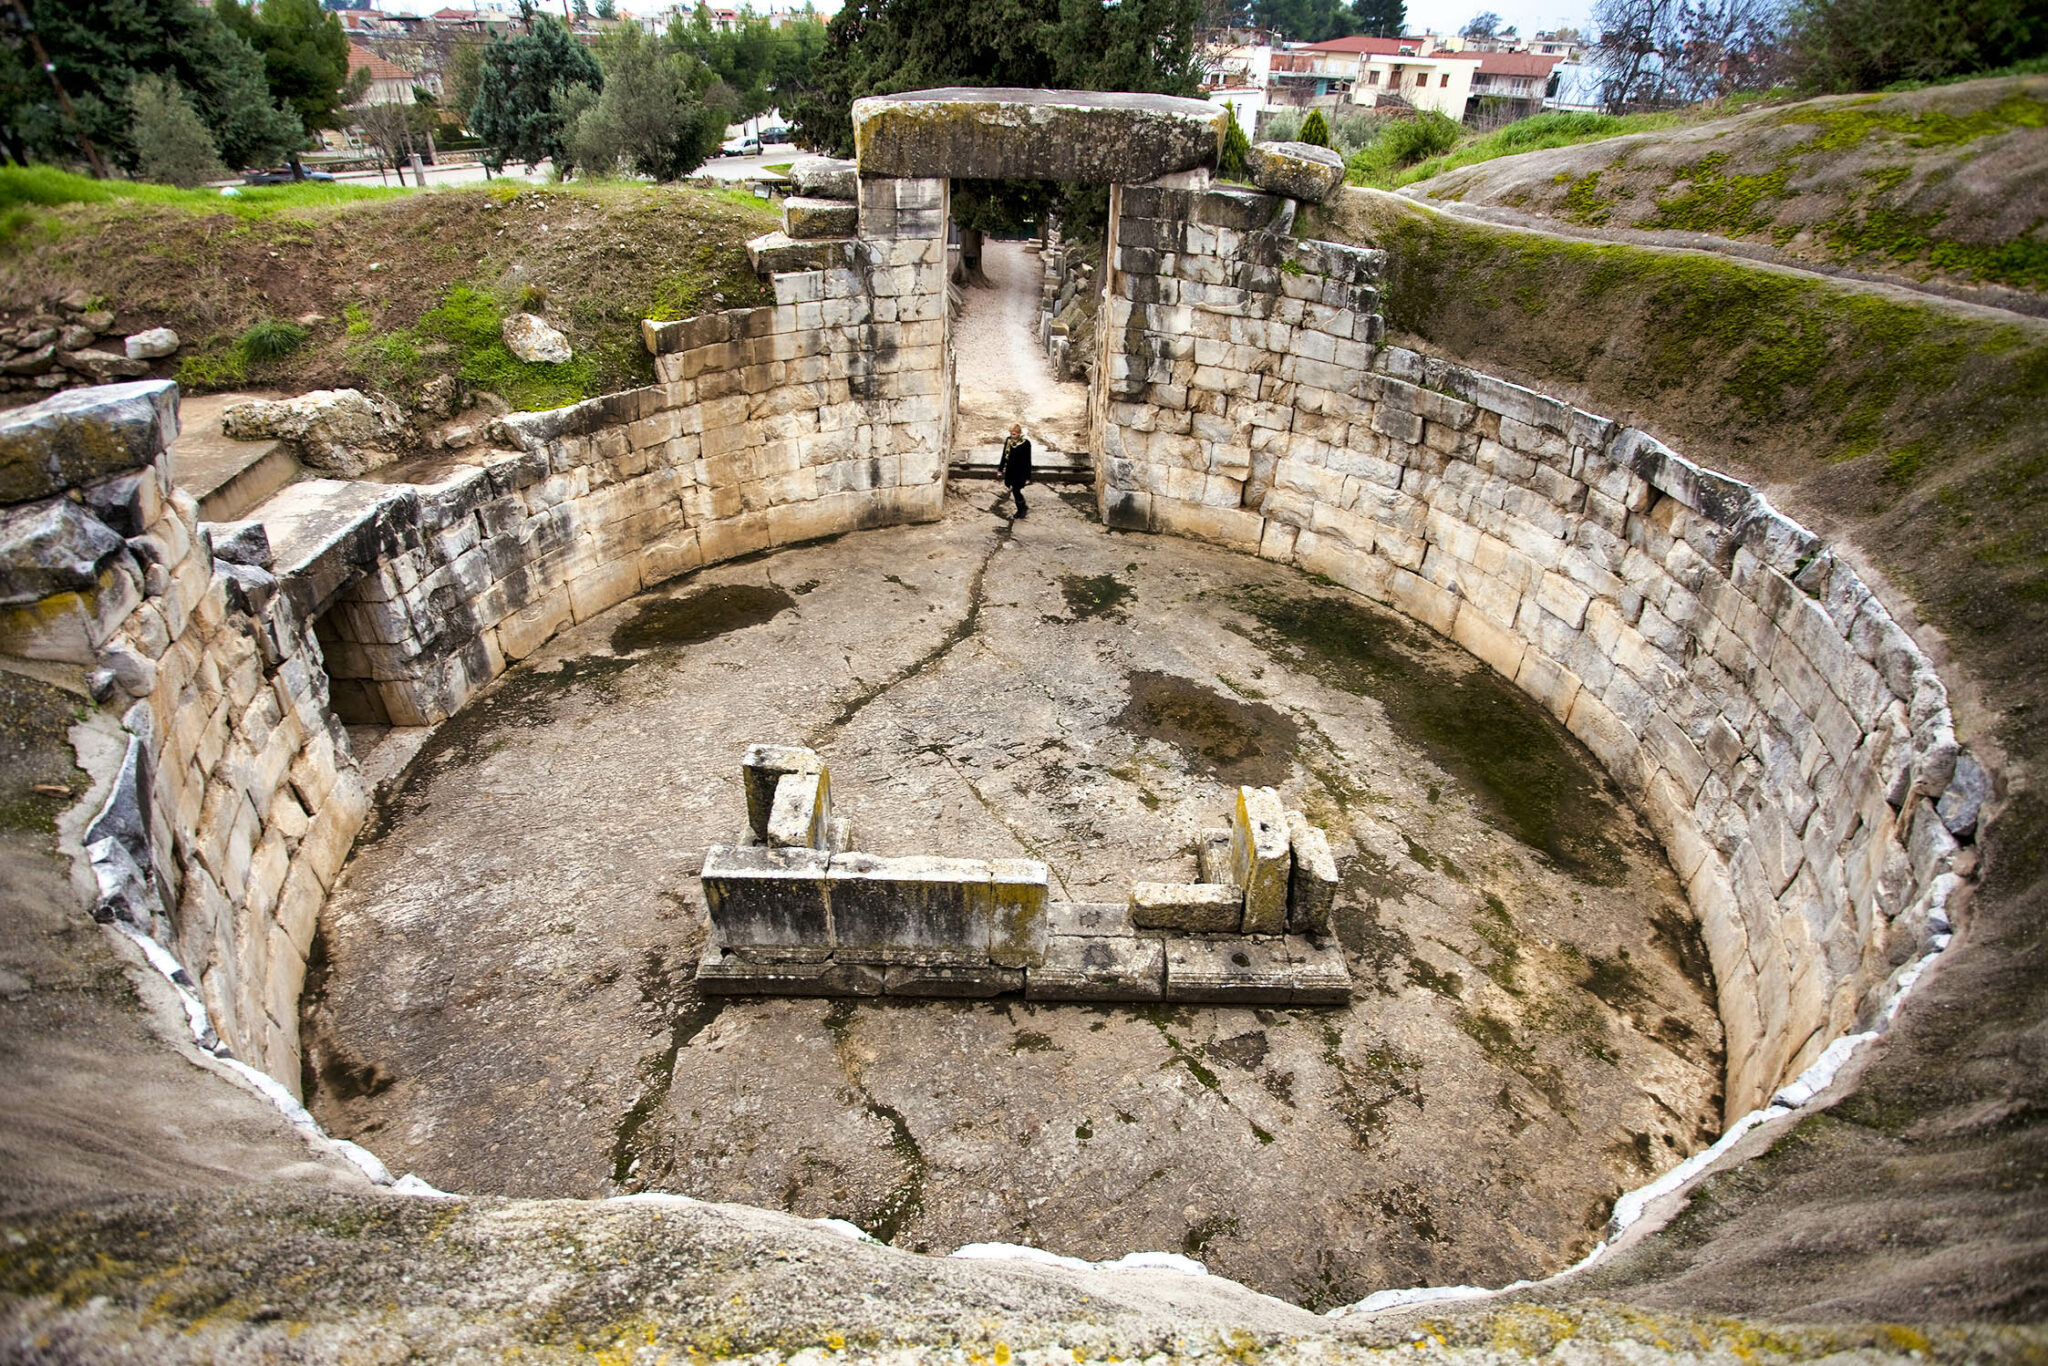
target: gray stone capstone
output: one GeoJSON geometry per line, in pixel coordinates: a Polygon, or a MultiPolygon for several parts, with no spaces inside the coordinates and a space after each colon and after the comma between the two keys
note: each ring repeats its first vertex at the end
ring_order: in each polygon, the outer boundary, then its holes
{"type": "Polygon", "coordinates": [[[34,500],[145,464],[177,435],[178,388],[170,381],[149,381],[75,390],[0,415],[0,504],[34,500]]]}
{"type": "Polygon", "coordinates": [[[1262,189],[1304,202],[1320,203],[1329,198],[1344,184],[1345,164],[1341,156],[1328,148],[1300,142],[1262,142],[1251,145],[1246,157],[1246,166],[1253,182],[1262,189]]]}
{"type": "Polygon", "coordinates": [[[859,99],[853,107],[857,162],[862,176],[1048,179],[1092,183],[1141,183],[1172,173],[1216,164],[1229,115],[1223,107],[1199,100],[1141,94],[955,87],[859,99]]]}

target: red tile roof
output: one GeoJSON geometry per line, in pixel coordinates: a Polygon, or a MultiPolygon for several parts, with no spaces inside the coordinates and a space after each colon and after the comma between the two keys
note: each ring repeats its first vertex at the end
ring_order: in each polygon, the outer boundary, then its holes
{"type": "Polygon", "coordinates": [[[1479,73],[1493,75],[1536,77],[1547,77],[1553,68],[1565,59],[1560,55],[1541,55],[1526,53],[1486,53],[1480,55],[1479,73]]]}
{"type": "MultiPolygon", "coordinates": [[[[1425,52],[1422,39],[1386,38],[1362,35],[1356,35],[1307,45],[1298,50],[1332,53],[1355,53],[1379,56],[1400,56],[1406,51],[1412,55],[1432,55],[1425,52]]],[[[1443,54],[1456,56],[1466,54],[1443,54]]]]}
{"type": "Polygon", "coordinates": [[[409,82],[416,80],[412,73],[397,65],[356,44],[350,44],[348,66],[351,77],[359,69],[368,68],[372,81],[401,80],[409,82]]]}

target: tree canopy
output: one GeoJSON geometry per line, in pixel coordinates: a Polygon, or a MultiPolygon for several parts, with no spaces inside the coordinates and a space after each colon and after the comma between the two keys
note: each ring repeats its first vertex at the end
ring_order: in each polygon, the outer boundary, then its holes
{"type": "Polygon", "coordinates": [[[864,96],[947,85],[1035,87],[1191,94],[1201,87],[1195,29],[1202,16],[1202,0],[1125,0],[1111,7],[1094,0],[988,0],[985,4],[963,5],[954,0],[848,0],[827,26],[825,47],[781,105],[808,146],[851,154],[851,101],[864,96]]]}
{"type": "Polygon", "coordinates": [[[746,14],[736,27],[722,29],[714,25],[710,9],[701,2],[687,22],[679,14],[671,20],[665,39],[669,49],[700,60],[731,91],[736,104],[734,121],[757,116],[776,106],[782,92],[794,88],[826,46],[826,26],[809,8],[798,13],[793,22],[779,27],[762,17],[746,14]]]}
{"type": "Polygon", "coordinates": [[[252,0],[215,0],[214,11],[223,24],[262,56],[271,95],[297,115],[305,130],[343,126],[343,93],[348,75],[348,40],[336,15],[323,12],[315,0],[252,0]]]}
{"type": "Polygon", "coordinates": [[[687,54],[666,52],[661,41],[630,20],[600,44],[598,55],[606,77],[601,94],[571,119],[563,137],[568,161],[575,169],[602,175],[622,168],[660,180],[677,179],[695,169],[717,149],[735,105],[727,88],[707,66],[687,54]]]}
{"type": "Polygon", "coordinates": [[[469,126],[477,136],[495,149],[498,165],[513,159],[531,164],[545,158],[566,159],[563,139],[575,88],[582,85],[592,96],[601,91],[605,79],[597,59],[557,20],[545,14],[534,14],[528,32],[509,39],[493,38],[482,53],[475,100],[469,114],[469,126]]]}
{"type": "Polygon", "coordinates": [[[1294,41],[1314,43],[1359,34],[1383,37],[1399,36],[1406,25],[1405,0],[1312,0],[1250,0],[1237,6],[1230,17],[1235,22],[1273,30],[1294,41]]]}
{"type": "Polygon", "coordinates": [[[1798,85],[1813,93],[1840,93],[1878,89],[1897,81],[1942,79],[1989,71],[2048,54],[2048,10],[2034,0],[1803,0],[1791,9],[1787,45],[1788,64],[1798,85]]]}
{"type": "MultiPolygon", "coordinates": [[[[62,113],[46,78],[20,41],[0,42],[0,116],[9,152],[19,159],[69,161],[78,155],[77,133],[81,131],[118,164],[132,172],[138,165],[131,92],[138,77],[151,74],[174,81],[191,104],[228,167],[271,163],[303,141],[304,130],[296,114],[273,101],[263,57],[212,10],[184,0],[103,0],[87,6],[65,0],[27,0],[38,35],[78,113],[76,125],[62,113]]],[[[10,34],[19,27],[11,5],[0,9],[0,31],[10,34]]]]}

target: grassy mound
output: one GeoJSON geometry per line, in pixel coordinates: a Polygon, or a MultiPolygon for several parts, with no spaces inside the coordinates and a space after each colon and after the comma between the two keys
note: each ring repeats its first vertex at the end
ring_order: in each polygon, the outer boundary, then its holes
{"type": "Polygon", "coordinates": [[[1528,136],[1531,151],[1484,161],[1476,142],[1399,179],[1419,200],[1503,207],[1575,228],[1697,232],[1760,245],[1787,262],[1847,267],[1909,279],[2037,292],[2048,289],[2048,76],[2034,75],[1965,82],[1890,94],[1834,97],[1760,109],[1695,125],[1645,123],[1618,139],[1553,141],[1573,134],[1569,124],[1511,127],[1494,136],[1501,150],[1528,136]]]}
{"type": "Polygon", "coordinates": [[[241,189],[234,195],[88,180],[44,168],[0,170],[0,310],[31,310],[77,287],[105,302],[126,326],[169,325],[186,343],[168,371],[190,389],[362,387],[409,401],[436,376],[454,375],[521,408],[549,407],[652,381],[652,365],[639,336],[639,321],[764,302],[769,297],[746,256],[745,241],[779,225],[779,218],[748,196],[699,188],[599,182],[537,188],[511,181],[421,192],[320,184],[241,189]],[[505,350],[498,324],[513,311],[538,311],[569,337],[578,354],[562,365],[528,365],[505,350]]]}

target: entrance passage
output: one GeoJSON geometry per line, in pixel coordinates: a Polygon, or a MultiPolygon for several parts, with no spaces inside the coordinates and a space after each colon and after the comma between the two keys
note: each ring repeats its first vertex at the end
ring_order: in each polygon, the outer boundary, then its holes
{"type": "Polygon", "coordinates": [[[1021,423],[1034,448],[1034,464],[1039,477],[1093,478],[1088,439],[1086,384],[1056,380],[1038,333],[1043,264],[1035,242],[985,240],[981,264],[988,283],[959,287],[963,305],[954,325],[958,398],[952,462],[954,474],[993,476],[1004,437],[1012,423],[1021,423]]]}

